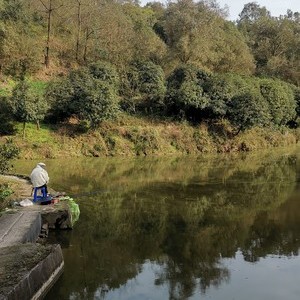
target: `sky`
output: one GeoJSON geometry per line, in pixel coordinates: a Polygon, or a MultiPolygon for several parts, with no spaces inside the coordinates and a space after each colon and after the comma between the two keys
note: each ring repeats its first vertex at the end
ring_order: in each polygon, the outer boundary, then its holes
{"type": "Polygon", "coordinates": [[[265,6],[271,13],[272,16],[277,16],[281,15],[286,14],[287,10],[290,9],[294,12],[300,12],[300,0],[259,0],[255,1],[251,0],[247,1],[243,0],[217,0],[221,7],[223,7],[227,4],[229,8],[229,15],[230,13],[229,19],[234,20],[238,19],[238,16],[241,12],[244,6],[244,4],[246,4],[250,2],[255,2],[261,6],[261,7],[265,6]]]}
{"type": "MultiPolygon", "coordinates": [[[[294,12],[300,12],[300,0],[244,0],[217,0],[221,7],[224,7],[226,4],[229,8],[229,19],[234,21],[234,20],[238,19],[238,16],[241,12],[245,4],[251,2],[255,2],[262,7],[264,6],[270,11],[272,16],[277,16],[286,14],[287,10],[290,9],[294,12]]],[[[141,4],[144,5],[149,2],[158,0],[141,0],[141,4]]],[[[166,3],[166,1],[162,0],[160,2],[166,3]]]]}

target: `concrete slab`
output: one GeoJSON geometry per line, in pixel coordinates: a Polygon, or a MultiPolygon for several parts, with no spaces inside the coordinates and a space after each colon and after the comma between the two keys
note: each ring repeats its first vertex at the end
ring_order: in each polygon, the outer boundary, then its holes
{"type": "Polygon", "coordinates": [[[36,211],[25,211],[27,213],[20,211],[15,213],[5,214],[0,217],[0,248],[7,247],[17,244],[29,242],[35,242],[39,235],[42,225],[41,216],[40,212],[36,211]]]}

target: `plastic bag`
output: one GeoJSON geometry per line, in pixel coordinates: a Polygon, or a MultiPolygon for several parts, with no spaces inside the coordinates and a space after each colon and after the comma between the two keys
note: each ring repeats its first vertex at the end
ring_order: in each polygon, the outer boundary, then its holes
{"type": "Polygon", "coordinates": [[[20,206],[25,207],[27,207],[33,205],[33,202],[32,201],[28,199],[25,199],[19,202],[20,206]]]}

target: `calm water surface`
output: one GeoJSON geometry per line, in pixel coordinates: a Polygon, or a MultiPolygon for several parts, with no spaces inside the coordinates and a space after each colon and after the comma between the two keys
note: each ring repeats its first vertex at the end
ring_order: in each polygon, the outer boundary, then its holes
{"type": "MultiPolygon", "coordinates": [[[[81,216],[73,231],[51,233],[50,241],[61,243],[65,260],[65,272],[45,298],[49,300],[78,299],[182,299],[245,300],[261,299],[265,300],[300,299],[300,261],[299,257],[300,239],[300,151],[296,149],[282,149],[276,151],[245,155],[207,157],[124,159],[79,159],[46,161],[51,181],[50,186],[59,191],[65,191],[76,198],[80,206],[81,216]]],[[[28,174],[36,162],[19,160],[15,165],[18,172],[28,174]]]]}

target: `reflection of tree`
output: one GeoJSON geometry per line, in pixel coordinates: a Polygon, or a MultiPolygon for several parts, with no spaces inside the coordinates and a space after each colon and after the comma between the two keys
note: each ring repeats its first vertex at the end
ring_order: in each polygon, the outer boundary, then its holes
{"type": "Polygon", "coordinates": [[[259,258],[272,254],[288,256],[298,255],[299,251],[299,245],[300,235],[298,230],[299,226],[299,212],[298,199],[296,198],[284,204],[276,210],[271,213],[267,213],[265,212],[258,214],[252,226],[250,227],[249,234],[245,242],[242,252],[246,261],[254,262],[259,260],[259,258]]]}
{"type": "MultiPolygon", "coordinates": [[[[106,287],[111,290],[117,289],[141,272],[143,264],[147,259],[161,266],[155,281],[155,285],[169,285],[169,299],[188,299],[198,287],[204,292],[211,285],[217,286],[230,278],[229,271],[221,264],[221,258],[234,257],[237,250],[241,248],[246,260],[253,261],[262,256],[273,253],[280,254],[296,253],[300,243],[295,233],[299,218],[293,217],[294,225],[284,229],[283,221],[287,218],[279,213],[286,200],[294,189],[296,176],[294,159],[289,156],[269,156],[259,159],[254,156],[238,159],[226,158],[222,160],[213,159],[208,162],[200,159],[167,160],[163,161],[159,159],[140,161],[116,162],[86,166],[87,161],[77,165],[67,173],[62,167],[62,174],[65,178],[70,190],[75,186],[78,191],[88,191],[107,186],[110,192],[80,199],[81,215],[80,220],[70,238],[70,247],[64,250],[66,265],[65,277],[57,285],[56,291],[63,300],[63,293],[72,294],[76,299],[83,298],[92,299],[96,292],[101,293],[106,287]]],[[[55,175],[59,181],[60,175],[55,175]]],[[[57,294],[51,296],[58,298],[57,294]]]]}

